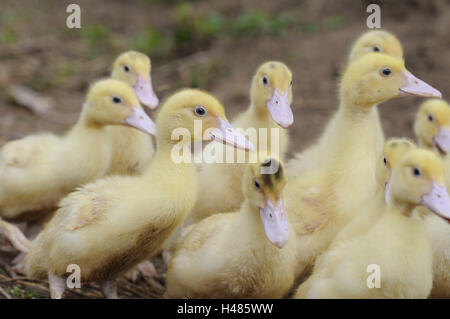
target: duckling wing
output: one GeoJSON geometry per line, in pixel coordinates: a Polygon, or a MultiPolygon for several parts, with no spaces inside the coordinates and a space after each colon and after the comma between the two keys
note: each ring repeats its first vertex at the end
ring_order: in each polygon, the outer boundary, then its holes
{"type": "Polygon", "coordinates": [[[303,235],[310,234],[314,232],[325,225],[330,218],[331,212],[328,205],[329,199],[329,188],[321,172],[314,172],[301,177],[294,178],[289,182],[286,193],[286,207],[291,219],[297,235],[303,235]]]}
{"type": "MultiPolygon", "coordinates": [[[[74,219],[68,226],[68,230],[77,230],[87,226],[100,220],[104,217],[106,211],[105,206],[106,202],[103,196],[95,193],[90,193],[82,191],[75,193],[72,199],[77,207],[77,213],[74,219]],[[79,204],[76,202],[78,197],[80,200],[79,204]]],[[[75,207],[71,207],[68,209],[72,209],[75,207]]]]}
{"type": "Polygon", "coordinates": [[[101,222],[106,220],[111,213],[111,209],[114,205],[114,198],[121,198],[120,193],[122,189],[118,186],[121,184],[127,185],[133,182],[128,178],[116,176],[117,177],[108,177],[86,185],[77,189],[62,200],[59,205],[58,218],[64,219],[67,231],[76,231],[101,222]]]}
{"type": "Polygon", "coordinates": [[[202,220],[197,224],[193,224],[184,229],[180,238],[177,243],[177,247],[191,251],[195,251],[201,248],[205,243],[223,230],[225,226],[229,224],[230,220],[234,218],[236,214],[219,213],[206,218],[202,220]]]}
{"type": "Polygon", "coordinates": [[[37,135],[34,135],[7,143],[2,149],[0,153],[0,163],[7,167],[25,168],[39,162],[43,153],[57,143],[60,139],[56,136],[51,134],[41,134],[37,135]]]}

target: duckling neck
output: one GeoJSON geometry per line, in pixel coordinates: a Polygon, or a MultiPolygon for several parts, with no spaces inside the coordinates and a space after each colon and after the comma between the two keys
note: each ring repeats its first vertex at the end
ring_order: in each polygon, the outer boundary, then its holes
{"type": "Polygon", "coordinates": [[[440,156],[442,155],[435,145],[434,145],[431,143],[429,143],[421,137],[418,137],[418,146],[421,148],[427,149],[433,152],[437,155],[440,156]]]}
{"type": "Polygon", "coordinates": [[[352,118],[357,120],[362,117],[367,117],[371,112],[374,107],[376,107],[376,104],[364,103],[360,103],[354,100],[354,99],[343,97],[341,100],[339,110],[343,112],[348,118],[352,118]]]}
{"type": "Polygon", "coordinates": [[[394,214],[399,216],[403,216],[409,219],[413,219],[413,212],[415,207],[416,206],[411,204],[397,201],[395,199],[391,199],[391,202],[388,206],[388,211],[390,214],[394,214]]]}
{"type": "MultiPolygon", "coordinates": [[[[147,171],[145,174],[154,179],[156,174],[160,177],[169,175],[177,177],[172,180],[179,181],[181,177],[188,182],[191,182],[196,185],[197,180],[196,171],[192,155],[190,161],[183,161],[179,162],[174,156],[173,153],[174,147],[182,147],[180,156],[182,156],[184,152],[190,152],[190,145],[180,145],[176,146],[176,144],[168,141],[162,142],[162,140],[158,138],[157,150],[147,171]]],[[[170,179],[164,178],[165,181],[170,179]]]]}
{"type": "MultiPolygon", "coordinates": [[[[335,155],[332,160],[336,162],[346,160],[345,163],[351,163],[350,160],[358,160],[359,153],[364,153],[368,156],[376,157],[378,145],[377,138],[378,133],[376,127],[373,122],[376,117],[376,113],[373,115],[370,107],[356,107],[353,105],[348,105],[342,102],[337,114],[332,137],[335,142],[330,144],[334,148],[332,152],[335,155]],[[347,149],[351,146],[352,152],[347,149]],[[371,154],[366,154],[369,150],[371,154]]],[[[375,159],[372,163],[375,164],[375,159]]]]}
{"type": "Polygon", "coordinates": [[[230,236],[229,241],[232,245],[233,249],[240,247],[247,250],[249,246],[254,247],[274,247],[267,238],[265,232],[263,224],[260,215],[260,209],[252,205],[246,199],[237,214],[234,224],[230,231],[230,236]]]}
{"type": "Polygon", "coordinates": [[[260,123],[261,124],[256,127],[276,127],[280,128],[280,126],[274,121],[273,120],[265,104],[256,104],[252,102],[246,113],[252,118],[258,122],[256,123],[260,123]]]}

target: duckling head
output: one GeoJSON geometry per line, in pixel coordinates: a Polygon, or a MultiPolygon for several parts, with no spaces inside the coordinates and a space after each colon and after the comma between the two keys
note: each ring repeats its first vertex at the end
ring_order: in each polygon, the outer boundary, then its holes
{"type": "Polygon", "coordinates": [[[263,114],[269,113],[273,121],[285,129],[292,124],[294,120],[293,113],[291,108],[292,98],[292,73],[286,65],[280,62],[274,61],[269,61],[260,66],[253,77],[250,95],[251,95],[252,103],[258,113],[263,114]]]}
{"type": "Polygon", "coordinates": [[[438,99],[430,99],[422,103],[416,115],[416,119],[414,125],[414,131],[421,145],[430,149],[437,149],[440,153],[445,154],[450,151],[450,106],[446,101],[438,99]]]}
{"type": "Polygon", "coordinates": [[[341,95],[345,102],[360,107],[370,107],[377,104],[392,98],[408,95],[431,97],[441,97],[441,93],[423,81],[417,78],[413,75],[405,68],[403,60],[381,53],[369,53],[350,63],[342,76],[340,90],[341,95]]]}
{"type": "Polygon", "coordinates": [[[286,182],[284,167],[280,160],[273,156],[259,156],[260,160],[256,163],[247,165],[243,182],[243,190],[245,197],[251,206],[259,209],[260,216],[264,229],[266,235],[270,242],[281,249],[286,243],[289,237],[289,228],[287,216],[284,209],[282,197],[286,182]]]}
{"type": "Polygon", "coordinates": [[[138,98],[142,104],[152,109],[156,108],[159,104],[159,100],[153,90],[151,76],[151,62],[149,57],[142,53],[134,51],[128,51],[121,54],[113,63],[111,77],[125,82],[134,89],[138,98]]]}
{"type": "Polygon", "coordinates": [[[394,167],[406,152],[416,148],[416,146],[414,142],[407,138],[389,138],[385,143],[381,154],[377,164],[376,171],[376,178],[377,182],[385,191],[385,199],[386,203],[389,203],[389,181],[393,165],[394,167]]]}
{"type": "Polygon", "coordinates": [[[383,53],[403,60],[403,50],[400,42],[395,35],[391,33],[384,30],[372,30],[364,33],[355,41],[352,47],[349,57],[349,63],[368,53],[375,52],[383,53]]]}
{"type": "Polygon", "coordinates": [[[155,135],[156,131],[155,123],[149,118],[140,105],[133,90],[128,85],[121,81],[112,79],[98,80],[90,87],[84,107],[82,116],[85,121],[91,124],[100,125],[127,125],[138,129],[149,134],[155,135]]]}
{"type": "Polygon", "coordinates": [[[411,207],[423,205],[442,218],[450,222],[450,199],[444,181],[444,167],[441,159],[431,151],[417,148],[407,152],[393,169],[390,184],[390,189],[391,203],[395,203],[405,207],[411,207]]]}
{"type": "Polygon", "coordinates": [[[182,133],[188,131],[191,142],[202,140],[214,140],[231,146],[248,150],[254,150],[253,144],[248,140],[237,130],[233,128],[226,118],[222,104],[216,97],[204,91],[197,89],[183,89],[169,96],[165,102],[158,115],[156,124],[158,131],[158,138],[168,139],[172,143],[178,143],[187,135],[182,133]]]}

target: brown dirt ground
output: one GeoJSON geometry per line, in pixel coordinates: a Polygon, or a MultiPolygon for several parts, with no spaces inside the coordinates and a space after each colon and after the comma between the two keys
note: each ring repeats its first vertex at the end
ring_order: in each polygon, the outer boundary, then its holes
{"type": "MultiPolygon", "coordinates": [[[[198,0],[191,3],[194,12],[200,14],[219,12],[228,19],[256,9],[262,10],[272,16],[282,12],[290,12],[306,23],[319,26],[330,17],[340,17],[343,23],[331,28],[320,28],[315,32],[306,32],[297,26],[288,26],[282,35],[262,33],[233,36],[222,34],[201,45],[195,46],[189,53],[175,50],[154,56],[150,51],[153,66],[152,77],[158,96],[164,97],[177,88],[190,85],[195,74],[201,74],[200,86],[217,95],[224,103],[229,119],[247,107],[250,78],[259,64],[269,59],[283,61],[292,69],[294,76],[294,101],[295,123],[290,130],[292,138],[291,154],[304,148],[318,136],[327,120],[337,107],[336,81],[345,63],[350,45],[358,35],[367,30],[365,9],[368,3],[376,2],[381,5],[382,27],[395,33],[403,43],[407,68],[417,76],[439,89],[445,97],[449,95],[448,76],[450,72],[450,0],[422,1],[349,1],[304,1],[286,0],[270,1],[248,0],[207,1],[198,0]]],[[[104,48],[97,44],[101,52],[93,54],[79,30],[70,30],[65,27],[67,1],[52,0],[42,1],[32,0],[22,1],[4,0],[0,5],[0,141],[6,141],[44,130],[62,133],[76,121],[88,84],[93,80],[107,75],[109,66],[117,54],[130,48],[134,37],[149,26],[163,30],[166,37],[176,28],[175,13],[176,1],[147,0],[106,2],[82,0],[75,1],[82,7],[82,28],[100,23],[108,30],[109,39],[104,48]],[[37,115],[13,102],[7,93],[10,86],[16,84],[24,85],[53,100],[55,107],[51,114],[37,115]],[[6,41],[9,30],[13,30],[14,40],[6,41]]],[[[413,138],[412,123],[420,99],[407,97],[384,103],[379,107],[386,136],[408,136],[413,138]]],[[[8,296],[15,298],[48,296],[45,283],[30,282],[13,274],[8,265],[16,253],[7,246],[0,250],[0,298],[8,296]]],[[[137,285],[121,280],[120,297],[161,297],[163,281],[161,277],[158,283],[149,285],[142,279],[137,285]]],[[[68,292],[66,297],[100,297],[98,286],[85,286],[82,291],[68,292]]],[[[163,273],[163,267],[158,258],[158,270],[163,273]]]]}

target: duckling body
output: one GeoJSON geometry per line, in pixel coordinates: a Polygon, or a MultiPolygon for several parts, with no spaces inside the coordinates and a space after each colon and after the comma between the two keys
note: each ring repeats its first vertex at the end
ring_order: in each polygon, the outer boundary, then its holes
{"type": "Polygon", "coordinates": [[[67,265],[74,263],[80,265],[82,272],[82,281],[102,281],[106,297],[116,297],[114,279],[140,262],[155,254],[194,205],[197,192],[196,170],[193,162],[177,163],[172,159],[172,149],[176,143],[190,143],[191,139],[178,141],[172,139],[171,134],[174,129],[181,126],[193,131],[193,122],[196,109],[200,107],[209,112],[207,117],[202,118],[204,129],[216,127],[212,134],[217,139],[224,135],[225,128],[217,128],[228,125],[227,129],[232,127],[226,121],[221,104],[212,96],[198,90],[182,90],[168,99],[158,118],[157,126],[158,130],[158,150],[146,173],[138,177],[110,177],[84,186],[63,199],[55,216],[34,242],[25,262],[27,275],[33,278],[43,278],[49,276],[52,297],[60,299],[64,290],[61,286],[67,265]]]}
{"type": "Polygon", "coordinates": [[[327,247],[334,237],[354,216],[361,204],[372,199],[376,190],[375,175],[371,173],[375,170],[377,156],[376,149],[373,145],[375,134],[369,124],[371,119],[367,116],[354,121],[343,113],[337,117],[337,124],[341,119],[343,124],[331,145],[335,146],[334,156],[329,158],[327,166],[324,170],[312,170],[298,177],[291,180],[287,186],[286,195],[286,210],[291,213],[292,225],[299,237],[298,248],[299,263],[298,268],[298,275],[305,273],[313,263],[316,256],[327,247]],[[365,185],[364,192],[361,192],[361,185],[365,185]],[[358,165],[346,165],[357,161],[358,165]],[[354,122],[349,126],[344,122],[354,122]],[[352,130],[345,129],[351,126],[352,130]],[[354,194],[352,197],[347,194],[354,194]]]}
{"type": "Polygon", "coordinates": [[[449,247],[450,229],[449,223],[436,216],[428,216],[425,222],[425,227],[431,242],[433,253],[433,287],[429,298],[447,299],[450,298],[450,275],[449,271],[450,267],[450,251],[449,247]]]}
{"type": "MultiPolygon", "coordinates": [[[[299,261],[298,270],[300,274],[309,268],[318,254],[326,248],[337,233],[354,218],[363,203],[367,203],[375,195],[376,185],[375,173],[377,157],[376,133],[371,122],[371,107],[385,100],[401,95],[403,89],[418,95],[428,94],[418,85],[413,87],[409,85],[408,77],[414,78],[405,68],[402,61],[381,53],[370,53],[352,62],[343,75],[341,85],[341,104],[335,121],[336,131],[331,140],[329,156],[321,161],[323,165],[298,177],[291,179],[286,191],[286,205],[299,239],[299,261]],[[389,64],[388,77],[382,73],[389,64]]],[[[439,95],[439,92],[417,79],[429,93],[439,95]]]]}
{"type": "MultiPolygon", "coordinates": [[[[448,154],[450,147],[448,140],[450,129],[450,107],[446,101],[437,99],[430,99],[421,104],[415,120],[414,129],[420,146],[424,148],[432,151],[441,156],[445,167],[445,175],[446,185],[450,186],[450,157],[448,154]]],[[[450,298],[450,276],[449,272],[450,266],[450,250],[449,246],[450,230],[450,225],[441,219],[435,216],[428,216],[425,222],[427,232],[430,238],[433,249],[433,270],[434,274],[432,291],[430,297],[433,298],[450,298]]]]}
{"type": "Polygon", "coordinates": [[[429,151],[415,149],[406,153],[394,170],[390,183],[390,202],[383,210],[375,224],[364,233],[337,243],[318,260],[312,276],[300,286],[295,296],[299,298],[425,298],[429,295],[432,285],[432,247],[426,232],[423,217],[413,211],[417,205],[426,205],[432,208],[435,213],[446,219],[450,218],[450,200],[447,192],[443,184],[443,166],[439,159],[429,151]],[[368,276],[377,268],[380,280],[378,287],[370,287],[369,283],[373,283],[368,276]],[[442,198],[437,206],[437,197],[442,198]]]}
{"type": "Polygon", "coordinates": [[[363,234],[375,224],[378,218],[379,218],[389,199],[388,189],[387,185],[391,174],[391,168],[396,165],[402,156],[409,150],[416,148],[416,145],[408,139],[404,138],[391,138],[385,142],[382,153],[378,157],[375,175],[376,175],[376,189],[373,197],[364,202],[359,210],[363,209],[365,213],[357,214],[353,220],[336,235],[331,244],[332,246],[341,241],[349,239],[363,234]]]}
{"type": "MultiPolygon", "coordinates": [[[[309,170],[325,165],[328,158],[332,157],[334,153],[334,148],[335,138],[342,124],[339,119],[340,115],[340,109],[331,118],[317,142],[302,152],[296,154],[294,158],[288,162],[287,167],[289,176],[299,176],[309,170]]],[[[381,52],[399,58],[403,58],[403,51],[400,43],[394,35],[384,30],[368,31],[358,38],[353,45],[349,57],[349,63],[371,52],[381,52]]],[[[379,113],[376,104],[370,110],[366,116],[366,124],[372,129],[375,141],[375,145],[377,154],[381,151],[384,141],[384,135],[379,117],[379,113]]]]}
{"type": "MultiPolygon", "coordinates": [[[[251,104],[248,109],[237,117],[232,123],[234,127],[245,129],[255,129],[255,135],[248,137],[255,147],[257,151],[266,151],[283,155],[288,151],[288,133],[285,128],[292,124],[293,116],[290,106],[292,99],[292,90],[291,86],[292,74],[286,65],[280,62],[270,61],[261,65],[254,76],[250,93],[251,97],[251,104]],[[260,130],[267,132],[267,139],[261,136],[260,130]]],[[[197,202],[186,223],[187,224],[195,223],[214,213],[223,213],[235,211],[240,207],[244,199],[242,192],[241,184],[245,169],[245,163],[216,163],[203,165],[199,174],[199,192],[203,195],[197,202]],[[219,178],[221,181],[220,186],[216,185],[219,178]],[[227,200],[217,200],[226,196],[227,200]]],[[[224,147],[226,153],[227,147],[224,147]]]]}
{"type": "Polygon", "coordinates": [[[125,176],[130,175],[139,175],[143,173],[148,166],[155,152],[155,151],[151,137],[142,132],[124,127],[113,127],[111,126],[106,128],[107,133],[112,145],[111,163],[107,171],[106,175],[121,175],[125,176]]]}
{"type": "MultiPolygon", "coordinates": [[[[286,234],[282,242],[271,242],[276,236],[269,238],[265,226],[261,220],[259,205],[255,205],[255,195],[251,194],[261,192],[254,189],[254,181],[258,183],[265,194],[278,195],[284,187],[284,178],[284,168],[280,167],[280,173],[272,174],[265,177],[255,170],[251,172],[251,168],[247,167],[242,186],[247,197],[238,212],[223,214],[215,214],[185,229],[185,233],[180,239],[176,250],[170,263],[167,278],[167,296],[178,298],[281,298],[288,292],[294,282],[295,260],[295,241],[292,237],[289,241],[286,234]],[[252,173],[256,173],[256,179],[252,173]]],[[[273,210],[273,219],[284,218],[287,227],[287,217],[273,210]]]]}
{"type": "Polygon", "coordinates": [[[50,271],[58,277],[63,277],[71,260],[82,268],[82,281],[95,281],[102,282],[120,275],[141,261],[152,256],[167,238],[175,225],[179,224],[192,207],[197,194],[195,166],[189,165],[170,165],[170,158],[159,158],[150,165],[148,173],[143,178],[127,177],[110,177],[88,185],[67,197],[61,202],[59,210],[38,239],[27,257],[28,268],[27,273],[31,278],[45,278],[50,271]],[[164,175],[164,187],[171,190],[170,197],[162,188],[160,181],[164,175]],[[185,178],[166,179],[167,175],[176,174],[185,178]],[[147,194],[143,199],[141,195],[143,188],[147,194]],[[133,213],[123,214],[124,210],[133,213]]]}
{"type": "MultiPolygon", "coordinates": [[[[111,126],[106,129],[112,143],[112,158],[110,166],[108,170],[108,174],[113,175],[130,175],[139,174],[143,172],[149,163],[154,153],[154,148],[152,138],[146,134],[142,132],[123,127],[111,126]]],[[[153,110],[157,107],[159,101],[153,90],[151,79],[151,62],[148,56],[142,53],[134,51],[127,51],[119,56],[114,63],[112,69],[111,77],[122,81],[126,83],[135,90],[137,96],[142,104],[153,110]]]]}
{"type": "Polygon", "coordinates": [[[318,269],[310,279],[309,289],[304,295],[301,287],[295,297],[300,298],[304,297],[309,298],[426,298],[431,290],[432,282],[432,249],[424,228],[423,222],[414,218],[404,216],[394,210],[390,209],[383,214],[372,228],[365,234],[343,242],[329,252],[326,252],[324,257],[319,260],[317,265],[318,269]],[[374,264],[380,267],[382,276],[381,285],[382,289],[375,288],[369,289],[366,283],[369,274],[367,266],[374,264]],[[391,262],[400,258],[398,252],[404,250],[406,246],[410,248],[400,264],[391,262]]]}

